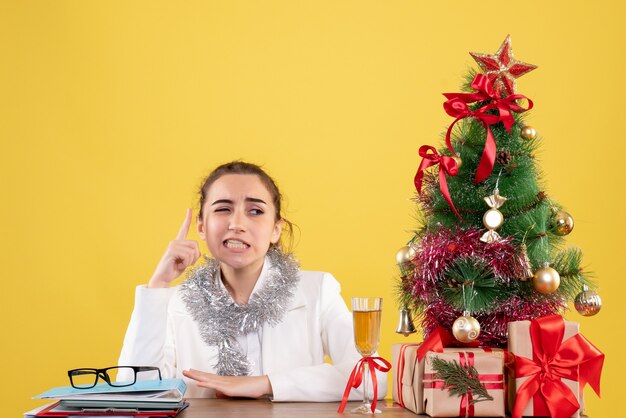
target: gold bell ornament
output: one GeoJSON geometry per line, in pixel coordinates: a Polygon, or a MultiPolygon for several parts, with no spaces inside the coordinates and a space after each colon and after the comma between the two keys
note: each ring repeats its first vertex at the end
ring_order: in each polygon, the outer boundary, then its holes
{"type": "Polygon", "coordinates": [[[544,263],[543,267],[537,270],[534,274],[533,281],[533,285],[536,291],[543,294],[549,294],[553,293],[557,290],[560,285],[560,275],[556,270],[549,266],[549,263],[544,263]]]}
{"type": "Polygon", "coordinates": [[[499,234],[494,230],[498,229],[503,224],[504,218],[502,214],[498,209],[506,202],[507,198],[499,195],[499,189],[496,187],[493,194],[484,198],[485,201],[490,208],[483,216],[483,224],[489,230],[480,237],[481,242],[491,243],[499,240],[500,238],[499,234]]]}
{"type": "Polygon", "coordinates": [[[462,316],[455,320],[452,326],[452,332],[455,338],[459,341],[464,343],[468,343],[473,341],[477,339],[480,334],[480,324],[475,318],[470,315],[468,311],[464,311],[462,316]]]}
{"type": "Polygon", "coordinates": [[[580,315],[587,316],[592,316],[598,313],[602,306],[602,302],[600,296],[594,291],[590,290],[587,286],[583,284],[582,292],[578,294],[575,298],[574,303],[575,308],[580,315]]]}
{"type": "Polygon", "coordinates": [[[395,332],[403,335],[406,337],[416,332],[411,315],[411,311],[406,304],[399,312],[400,314],[399,320],[397,328],[395,332]]]}

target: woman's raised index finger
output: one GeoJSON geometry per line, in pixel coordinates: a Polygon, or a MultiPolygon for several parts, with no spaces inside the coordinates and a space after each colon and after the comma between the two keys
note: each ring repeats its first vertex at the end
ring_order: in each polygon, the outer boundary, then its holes
{"type": "Polygon", "coordinates": [[[187,237],[189,229],[191,224],[192,216],[192,209],[188,207],[185,219],[177,235],[176,239],[179,240],[185,240],[187,237]]]}

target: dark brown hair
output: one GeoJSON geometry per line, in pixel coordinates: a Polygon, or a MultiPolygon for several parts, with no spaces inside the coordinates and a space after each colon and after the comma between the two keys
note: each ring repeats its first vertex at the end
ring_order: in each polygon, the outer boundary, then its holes
{"type": "Polygon", "coordinates": [[[255,175],[259,178],[270,194],[275,208],[275,221],[284,220],[283,231],[288,237],[288,244],[286,249],[284,246],[282,236],[279,242],[280,247],[285,251],[290,251],[293,243],[293,224],[283,216],[281,210],[282,196],[274,180],[258,165],[242,161],[232,161],[221,165],[214,169],[203,181],[199,192],[200,196],[199,201],[200,206],[199,211],[198,218],[202,220],[203,214],[203,208],[210,188],[213,183],[223,176],[231,174],[244,175],[255,175]]]}

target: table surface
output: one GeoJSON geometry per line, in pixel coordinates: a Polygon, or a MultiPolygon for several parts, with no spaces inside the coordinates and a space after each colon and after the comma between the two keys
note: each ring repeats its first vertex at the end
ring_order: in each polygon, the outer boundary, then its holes
{"type": "MultiPolygon", "coordinates": [[[[340,402],[320,403],[312,403],[292,402],[286,403],[272,402],[268,400],[238,399],[188,399],[190,406],[178,416],[182,418],[204,418],[212,415],[222,417],[239,417],[243,416],[299,418],[304,417],[339,417],[343,414],[336,413],[340,402]]],[[[377,406],[383,413],[378,415],[382,418],[392,418],[409,417],[414,418],[424,416],[415,414],[390,401],[378,401],[377,406]]],[[[357,416],[349,413],[350,409],[358,406],[360,402],[349,402],[343,415],[344,417],[357,416]]]]}
{"type": "MultiPolygon", "coordinates": [[[[321,418],[330,417],[358,417],[359,415],[349,413],[350,409],[358,406],[360,402],[349,402],[343,414],[336,413],[340,402],[322,403],[302,403],[294,402],[286,403],[272,402],[266,399],[261,400],[247,399],[199,399],[187,399],[191,405],[177,417],[182,418],[203,418],[212,416],[227,417],[240,417],[244,416],[265,417],[282,417],[286,418],[317,417],[321,418]]],[[[408,410],[401,407],[391,400],[377,402],[377,408],[383,412],[377,416],[381,418],[418,418],[422,417],[431,418],[427,415],[417,415],[408,410]]],[[[581,414],[581,418],[590,418],[586,415],[581,414]]]]}

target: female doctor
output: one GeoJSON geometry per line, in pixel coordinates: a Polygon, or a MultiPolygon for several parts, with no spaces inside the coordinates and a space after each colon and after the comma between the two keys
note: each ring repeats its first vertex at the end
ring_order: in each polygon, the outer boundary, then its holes
{"type": "MultiPolygon", "coordinates": [[[[200,190],[200,207],[196,228],[212,255],[188,271],[186,281],[180,286],[170,287],[170,283],[201,257],[198,241],[186,239],[193,218],[190,208],[175,240],[170,242],[147,285],[137,287],[134,307],[118,364],[159,366],[164,377],[182,377],[188,384],[187,397],[213,397],[220,395],[257,398],[269,396],[275,401],[340,401],[352,368],[360,358],[354,346],[352,318],[341,296],[339,282],[329,273],[300,270],[292,256],[283,252],[280,243],[283,228],[291,234],[291,224],[281,215],[281,195],[273,179],[257,165],[236,161],[218,166],[205,180],[200,190]],[[327,355],[333,363],[324,362],[327,355]]],[[[379,398],[384,398],[387,386],[386,374],[378,373],[379,398]]],[[[351,399],[362,399],[361,390],[352,390],[351,399]]],[[[120,373],[118,380],[133,379],[120,373]]]]}

